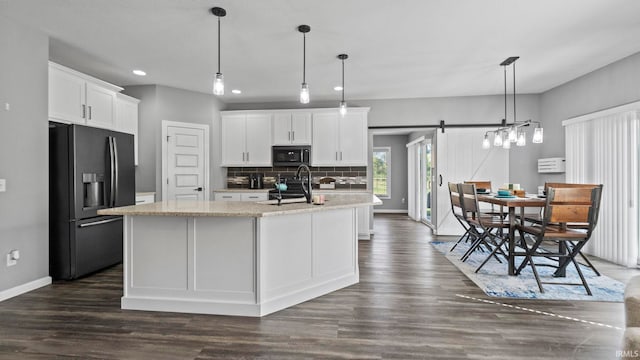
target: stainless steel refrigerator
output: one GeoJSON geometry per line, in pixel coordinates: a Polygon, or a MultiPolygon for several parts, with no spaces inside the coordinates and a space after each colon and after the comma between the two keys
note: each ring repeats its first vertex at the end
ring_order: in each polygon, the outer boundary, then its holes
{"type": "Polygon", "coordinates": [[[50,229],[49,233],[50,275],[56,279],[74,279],[118,263],[122,261],[123,247],[123,222],[121,216],[98,216],[97,211],[101,209],[135,204],[135,185],[134,142],[133,135],[97,128],[75,125],[71,125],[49,122],[49,160],[50,186],[49,199],[50,229]]]}

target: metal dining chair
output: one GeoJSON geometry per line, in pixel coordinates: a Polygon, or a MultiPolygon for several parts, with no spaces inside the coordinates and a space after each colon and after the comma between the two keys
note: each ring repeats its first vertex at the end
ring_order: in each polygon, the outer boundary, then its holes
{"type": "Polygon", "coordinates": [[[458,190],[461,195],[461,204],[465,221],[470,225],[471,231],[475,235],[476,240],[462,258],[461,261],[466,261],[473,252],[483,245],[491,251],[483,262],[476,270],[477,273],[486,263],[489,259],[494,258],[501,263],[497,255],[502,255],[505,259],[509,259],[503,248],[504,245],[508,239],[508,230],[505,234],[504,229],[509,229],[509,222],[502,213],[497,215],[485,213],[480,208],[477,196],[476,184],[458,184],[458,190]]]}
{"type": "Polygon", "coordinates": [[[516,226],[518,230],[533,236],[535,240],[531,246],[526,246],[525,260],[521,264],[515,273],[519,274],[528,264],[531,268],[540,291],[544,293],[542,284],[563,285],[583,285],[588,295],[592,294],[576,258],[584,246],[591,237],[593,231],[597,224],[602,191],[602,184],[592,188],[579,187],[569,188],[557,188],[549,187],[547,191],[547,199],[541,224],[521,225],[516,226]],[[573,263],[581,280],[581,284],[571,283],[547,282],[541,281],[536,266],[551,266],[557,268],[555,275],[563,273],[569,263],[573,263]],[[543,242],[552,242],[562,246],[566,251],[553,252],[542,249],[543,242]],[[537,263],[533,262],[535,257],[557,258],[557,265],[537,263]],[[579,228],[567,226],[572,223],[585,224],[579,228]]]}
{"type": "Polygon", "coordinates": [[[449,182],[448,185],[450,195],[451,209],[452,213],[456,219],[461,225],[465,230],[464,234],[460,237],[449,251],[453,251],[457,246],[460,242],[465,241],[474,240],[475,238],[470,225],[466,222],[461,205],[461,198],[460,194],[458,190],[458,184],[449,182]]]}

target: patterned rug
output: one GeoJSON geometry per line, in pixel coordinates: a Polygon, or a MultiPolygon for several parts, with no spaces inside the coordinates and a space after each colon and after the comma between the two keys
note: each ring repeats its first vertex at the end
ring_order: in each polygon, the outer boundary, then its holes
{"type": "MultiPolygon", "coordinates": [[[[432,245],[488,295],[492,297],[534,299],[573,300],[623,302],[624,294],[624,284],[606,276],[598,276],[589,268],[582,265],[581,269],[593,294],[592,296],[587,295],[583,286],[543,284],[546,293],[540,293],[530,266],[526,267],[518,276],[507,276],[507,261],[501,257],[502,264],[492,258],[477,274],[475,271],[489,253],[476,251],[464,262],[459,260],[468,248],[470,244],[460,243],[453,252],[449,252],[454,242],[433,241],[432,245]]],[[[561,282],[580,283],[580,279],[573,265],[571,264],[567,267],[566,278],[555,278],[551,275],[555,269],[544,266],[536,266],[542,282],[561,282]]],[[[546,258],[537,258],[536,263],[543,262],[546,258]]],[[[516,259],[516,266],[522,261],[523,257],[516,259]]]]}

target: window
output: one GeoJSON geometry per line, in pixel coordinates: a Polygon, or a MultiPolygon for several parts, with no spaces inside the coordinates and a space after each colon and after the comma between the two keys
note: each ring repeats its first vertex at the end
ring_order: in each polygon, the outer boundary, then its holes
{"type": "Polygon", "coordinates": [[[391,149],[388,147],[375,147],[373,150],[373,190],[375,195],[384,198],[390,198],[390,155],[391,149]]]}

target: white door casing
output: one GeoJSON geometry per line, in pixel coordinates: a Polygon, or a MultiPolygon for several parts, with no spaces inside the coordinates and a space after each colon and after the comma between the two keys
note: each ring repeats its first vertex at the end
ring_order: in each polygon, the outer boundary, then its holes
{"type": "Polygon", "coordinates": [[[163,120],[162,125],[162,167],[163,179],[162,188],[163,200],[209,200],[209,125],[175,122],[163,120]]]}

